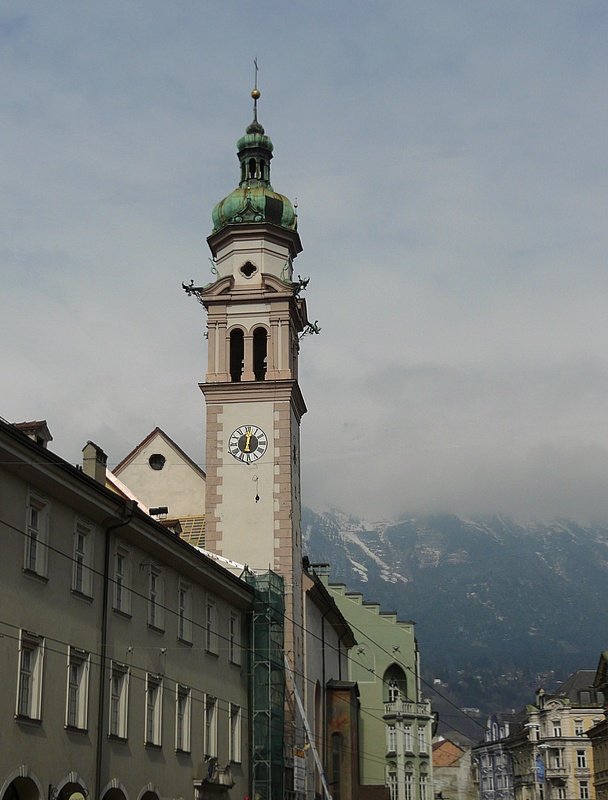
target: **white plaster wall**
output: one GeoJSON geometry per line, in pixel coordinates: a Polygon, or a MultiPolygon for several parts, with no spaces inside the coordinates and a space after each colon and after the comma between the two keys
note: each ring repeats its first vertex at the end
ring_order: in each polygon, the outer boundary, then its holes
{"type": "Polygon", "coordinates": [[[274,568],[274,503],[273,498],[275,453],[273,407],[271,402],[247,402],[223,405],[223,412],[219,418],[223,431],[218,438],[218,458],[223,459],[223,465],[218,470],[218,476],[223,480],[220,489],[223,499],[217,510],[219,519],[218,528],[221,533],[222,555],[254,568],[261,569],[274,568]],[[231,433],[241,425],[256,425],[264,431],[268,439],[268,447],[264,455],[254,464],[248,465],[237,460],[229,453],[228,444],[231,433]],[[257,493],[259,500],[254,501],[257,493]]]}
{"type": "Polygon", "coordinates": [[[180,454],[159,434],[150,441],[135,458],[133,462],[129,464],[119,473],[119,477],[142,502],[149,507],[168,506],[169,517],[177,517],[203,514],[205,509],[205,481],[180,454]],[[166,460],[163,470],[153,470],[149,464],[150,456],[157,453],[163,455],[166,460]]]}

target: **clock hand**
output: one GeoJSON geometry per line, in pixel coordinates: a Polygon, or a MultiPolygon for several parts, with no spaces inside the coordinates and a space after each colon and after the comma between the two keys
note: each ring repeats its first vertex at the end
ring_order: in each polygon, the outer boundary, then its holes
{"type": "Polygon", "coordinates": [[[252,437],[252,430],[248,429],[245,434],[246,438],[245,446],[243,450],[243,452],[250,452],[250,441],[252,437]]]}

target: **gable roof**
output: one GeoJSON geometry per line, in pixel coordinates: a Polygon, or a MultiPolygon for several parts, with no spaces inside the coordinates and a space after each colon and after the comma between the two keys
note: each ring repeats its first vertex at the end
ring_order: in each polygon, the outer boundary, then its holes
{"type": "Polygon", "coordinates": [[[184,460],[204,479],[206,479],[206,474],[175,441],[170,438],[161,428],[157,426],[129,453],[119,462],[113,470],[114,475],[118,476],[136,457],[156,436],[161,436],[171,447],[175,449],[184,460]]]}

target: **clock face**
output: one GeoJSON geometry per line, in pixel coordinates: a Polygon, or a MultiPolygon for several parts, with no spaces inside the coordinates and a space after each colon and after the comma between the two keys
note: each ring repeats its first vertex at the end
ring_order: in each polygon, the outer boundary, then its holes
{"type": "Polygon", "coordinates": [[[268,441],[265,433],[258,427],[254,425],[245,425],[238,428],[231,434],[228,447],[230,454],[239,460],[245,463],[253,463],[263,456],[266,451],[268,445],[268,441]]]}

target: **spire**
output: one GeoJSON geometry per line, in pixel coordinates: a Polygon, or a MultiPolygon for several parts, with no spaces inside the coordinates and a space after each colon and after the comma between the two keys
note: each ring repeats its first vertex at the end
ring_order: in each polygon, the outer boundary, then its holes
{"type": "Polygon", "coordinates": [[[212,214],[214,229],[214,233],[228,224],[232,224],[268,222],[295,231],[297,227],[297,217],[292,203],[284,196],[274,191],[270,181],[270,162],[273,156],[273,143],[258,120],[258,101],[261,95],[258,85],[258,69],[257,57],[254,61],[255,75],[254,87],[250,94],[253,100],[253,119],[237,143],[238,158],[240,163],[240,179],[238,187],[215,206],[212,214]]]}

